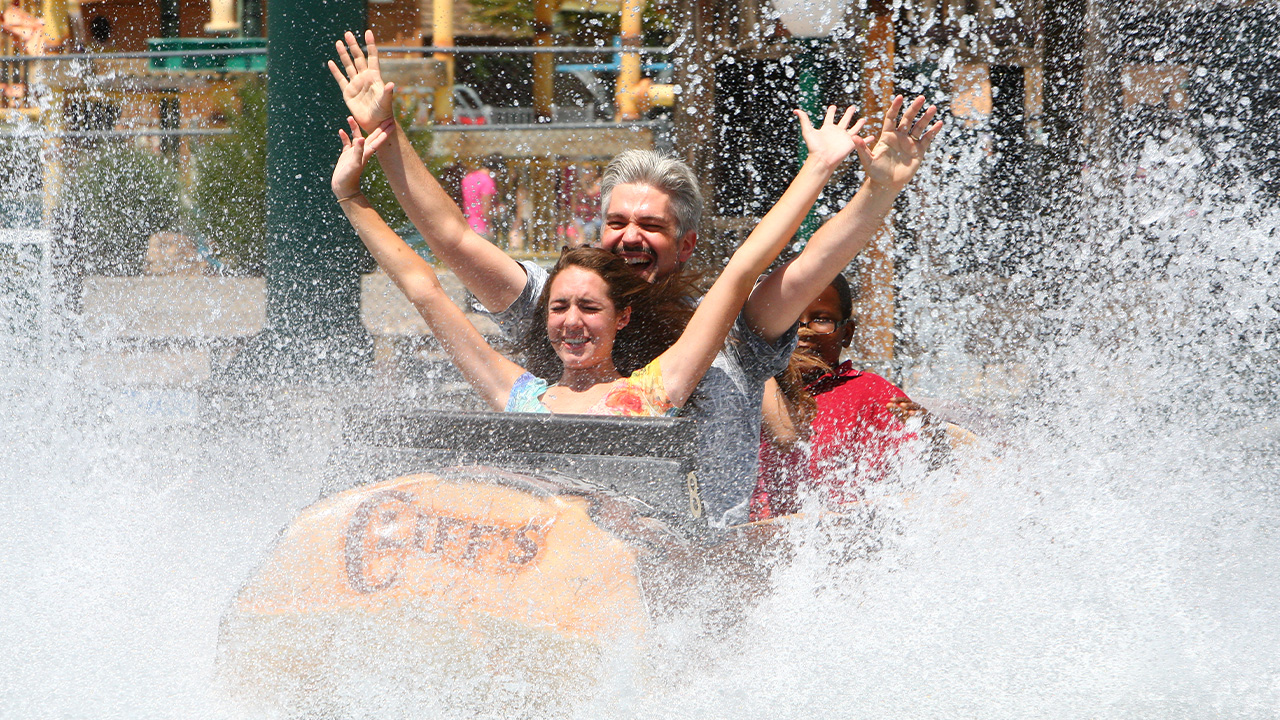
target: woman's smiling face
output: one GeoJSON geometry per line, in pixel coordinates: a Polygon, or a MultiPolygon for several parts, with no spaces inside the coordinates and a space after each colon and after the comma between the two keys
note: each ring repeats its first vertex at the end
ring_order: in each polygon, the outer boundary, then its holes
{"type": "Polygon", "coordinates": [[[590,270],[571,265],[561,270],[552,280],[548,295],[546,327],[548,338],[566,370],[585,369],[612,362],[612,351],[617,332],[628,324],[630,317],[630,307],[619,313],[609,295],[609,287],[603,278],[590,270]]]}

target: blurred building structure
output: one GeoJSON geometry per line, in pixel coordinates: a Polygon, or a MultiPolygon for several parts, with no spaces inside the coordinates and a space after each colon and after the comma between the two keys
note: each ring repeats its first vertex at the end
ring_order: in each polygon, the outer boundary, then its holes
{"type": "MultiPolygon", "coordinates": [[[[1133,163],[1144,138],[1183,132],[1200,144],[1226,182],[1245,178],[1276,195],[1280,85],[1276,0],[1217,0],[1190,5],[1176,0],[869,0],[835,4],[839,25],[826,39],[793,39],[768,0],[523,0],[368,0],[368,16],[414,123],[434,129],[429,149],[446,187],[456,193],[465,161],[485,163],[499,180],[497,240],[514,253],[545,252],[582,239],[577,209],[602,163],[625,147],[672,148],[694,167],[708,200],[703,243],[712,265],[735,244],[781,193],[794,171],[799,138],[790,112],[802,99],[798,76],[815,77],[817,103],[856,104],[875,119],[893,92],[924,93],[944,108],[952,146],[981,149],[981,182],[972,212],[991,242],[955,252],[949,271],[999,278],[1036,271],[1036,245],[1017,234],[1030,218],[1053,217],[1059,237],[1086,234],[1077,214],[1082,183],[1142,172],[1133,163]],[[539,56],[519,49],[530,46],[599,47],[599,52],[539,56]],[[670,49],[665,55],[639,52],[656,46],[670,49]]],[[[146,51],[165,39],[187,48],[264,35],[265,0],[0,0],[0,127],[6,162],[0,164],[0,227],[49,228],[61,195],[66,153],[105,140],[140,143],[189,170],[193,148],[209,134],[228,133],[240,86],[261,74],[252,60],[97,58],[63,63],[34,60],[39,55],[146,51]]],[[[899,211],[890,239],[864,268],[864,289],[886,288],[880,307],[864,306],[861,324],[875,332],[860,339],[865,356],[892,358],[894,259],[937,232],[899,211]]],[[[856,189],[859,173],[852,162],[819,203],[821,215],[833,213],[856,189]]],[[[135,265],[144,268],[145,243],[135,265]]]]}

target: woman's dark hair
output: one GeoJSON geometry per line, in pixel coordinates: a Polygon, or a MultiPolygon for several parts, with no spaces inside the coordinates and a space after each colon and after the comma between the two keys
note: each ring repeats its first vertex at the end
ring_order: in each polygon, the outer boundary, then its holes
{"type": "Polygon", "coordinates": [[[536,316],[541,324],[533,328],[517,348],[526,369],[538,377],[558,378],[564,370],[546,335],[550,290],[557,275],[567,267],[578,267],[593,272],[605,281],[610,299],[618,311],[631,307],[631,320],[616,336],[613,348],[613,361],[619,373],[626,376],[646,365],[676,342],[692,315],[700,278],[695,274],[682,270],[650,283],[630,268],[623,259],[614,253],[597,248],[586,247],[565,250],[550,274],[537,304],[536,316]]]}
{"type": "Polygon", "coordinates": [[[840,320],[848,320],[852,315],[852,309],[853,295],[850,284],[843,274],[838,274],[831,283],[830,286],[836,289],[839,301],[839,307],[841,315],[840,320]]]}

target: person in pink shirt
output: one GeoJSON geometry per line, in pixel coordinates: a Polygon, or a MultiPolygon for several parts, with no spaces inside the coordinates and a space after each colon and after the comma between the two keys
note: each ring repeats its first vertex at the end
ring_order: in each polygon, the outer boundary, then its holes
{"type": "Polygon", "coordinates": [[[497,191],[496,184],[489,170],[471,162],[461,184],[462,204],[463,212],[472,231],[488,239],[492,239],[490,231],[489,220],[494,198],[497,191]]]}

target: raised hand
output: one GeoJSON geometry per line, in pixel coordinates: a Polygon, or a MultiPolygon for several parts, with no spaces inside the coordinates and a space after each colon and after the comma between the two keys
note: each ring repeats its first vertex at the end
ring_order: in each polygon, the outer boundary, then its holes
{"type": "Polygon", "coordinates": [[[342,91],[345,103],[358,124],[367,132],[372,132],[385,122],[392,119],[394,83],[384,83],[380,71],[376,44],[371,30],[366,30],[365,37],[368,57],[361,49],[354,34],[350,32],[345,33],[344,41],[336,41],[335,46],[342,65],[341,70],[331,59],[327,65],[342,91]]]}
{"type": "Polygon", "coordinates": [[[382,127],[375,128],[366,138],[362,136],[359,125],[353,117],[348,117],[348,123],[351,129],[350,137],[345,130],[338,130],[342,145],[342,152],[335,166],[331,182],[331,189],[340,201],[360,194],[360,181],[367,161],[387,138],[386,133],[382,127]]]}
{"type": "Polygon", "coordinates": [[[920,417],[924,425],[934,422],[933,417],[926,408],[906,397],[899,396],[893,398],[886,402],[886,406],[895,417],[905,425],[913,418],[920,417]]]}
{"type": "Polygon", "coordinates": [[[890,187],[894,192],[900,191],[911,179],[919,167],[931,143],[942,127],[941,121],[933,122],[937,111],[935,106],[930,106],[921,114],[925,101],[923,96],[917,97],[903,113],[902,108],[904,100],[902,96],[895,96],[886,113],[880,134],[873,146],[864,138],[857,136],[854,140],[860,160],[869,180],[874,184],[890,187]]]}
{"type": "Polygon", "coordinates": [[[821,127],[815,129],[805,111],[797,109],[793,111],[800,119],[802,135],[808,149],[809,157],[819,160],[831,168],[838,166],[855,148],[855,139],[865,123],[865,119],[860,119],[851,128],[850,123],[856,110],[854,106],[848,107],[838,123],[835,120],[836,105],[827,106],[824,122],[821,127]]]}

